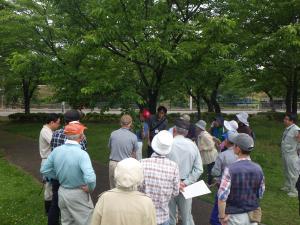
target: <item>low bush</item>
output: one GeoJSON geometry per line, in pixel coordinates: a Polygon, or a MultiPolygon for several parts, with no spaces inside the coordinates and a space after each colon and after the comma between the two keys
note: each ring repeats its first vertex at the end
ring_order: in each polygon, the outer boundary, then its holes
{"type": "MultiPolygon", "coordinates": [[[[91,113],[84,114],[81,120],[83,122],[90,122],[111,123],[118,123],[120,120],[120,114],[106,114],[93,112],[91,113]]],[[[15,122],[37,122],[42,123],[46,120],[48,113],[33,113],[29,114],[21,113],[16,113],[8,116],[9,120],[15,122]]],[[[250,115],[250,120],[254,117],[258,119],[274,121],[282,121],[284,117],[285,113],[279,112],[261,112],[256,115],[250,115]]],[[[217,114],[208,112],[202,112],[201,115],[201,119],[205,120],[208,123],[212,122],[215,118],[217,114]]],[[[169,122],[169,124],[173,124],[176,119],[180,117],[181,113],[168,113],[167,117],[169,122]]],[[[189,114],[191,118],[191,122],[196,123],[198,120],[197,112],[189,114]]],[[[235,118],[235,114],[226,114],[222,113],[221,115],[227,120],[231,120],[235,118]]],[[[138,115],[138,113],[132,114],[134,121],[138,120],[138,115]]],[[[60,115],[63,123],[63,116],[61,113],[60,115]]]]}
{"type": "Polygon", "coordinates": [[[13,113],[15,114],[10,114],[8,117],[10,121],[17,122],[35,122],[44,123],[46,121],[48,114],[49,113],[33,113],[29,114],[21,113],[13,113]]]}
{"type": "Polygon", "coordinates": [[[281,121],[279,122],[283,121],[285,114],[284,112],[260,112],[258,113],[257,113],[256,117],[260,119],[266,119],[270,121],[281,121]]]}

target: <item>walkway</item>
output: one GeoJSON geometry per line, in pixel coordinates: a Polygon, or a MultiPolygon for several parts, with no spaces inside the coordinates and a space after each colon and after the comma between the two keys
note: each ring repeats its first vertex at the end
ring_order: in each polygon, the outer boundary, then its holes
{"type": "MultiPolygon", "coordinates": [[[[36,179],[41,180],[39,171],[41,162],[38,150],[38,143],[31,139],[23,136],[17,135],[0,130],[0,134],[1,140],[0,145],[0,149],[3,149],[7,160],[12,163],[16,165],[35,177],[36,179]]],[[[97,196],[104,191],[109,190],[108,167],[99,163],[94,161],[93,164],[97,177],[97,183],[96,188],[92,196],[95,203],[97,200],[97,196]]],[[[193,201],[193,212],[195,223],[197,225],[209,225],[208,220],[212,206],[209,204],[199,200],[198,198],[193,201]]]]}

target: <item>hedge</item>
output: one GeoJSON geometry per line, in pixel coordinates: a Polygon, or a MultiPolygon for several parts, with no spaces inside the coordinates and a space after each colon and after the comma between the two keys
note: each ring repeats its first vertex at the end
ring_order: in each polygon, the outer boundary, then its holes
{"type": "MultiPolygon", "coordinates": [[[[94,113],[89,113],[85,114],[81,120],[83,122],[92,122],[113,123],[118,123],[120,119],[120,114],[105,114],[93,112],[94,113]]],[[[20,113],[16,113],[8,116],[9,120],[15,122],[34,122],[45,123],[48,113],[34,113],[28,114],[20,113]]],[[[250,115],[251,119],[253,117],[258,118],[278,121],[282,121],[284,117],[285,113],[277,112],[261,112],[256,115],[250,115]]],[[[209,123],[213,121],[216,116],[216,113],[203,112],[201,115],[201,119],[202,119],[209,123]]],[[[169,113],[167,116],[170,124],[174,123],[176,118],[180,117],[180,113],[169,113]]],[[[234,119],[235,115],[233,114],[225,114],[223,113],[221,114],[225,119],[230,120],[234,119]]],[[[189,114],[193,123],[197,122],[197,113],[189,114]]],[[[61,117],[63,120],[63,115],[59,114],[61,117]]],[[[138,118],[137,115],[136,113],[136,118],[138,118]]]]}
{"type": "MultiPolygon", "coordinates": [[[[10,121],[17,122],[37,122],[44,123],[46,121],[48,114],[49,113],[33,113],[29,114],[21,113],[13,113],[15,114],[10,114],[8,117],[10,121]]],[[[62,117],[63,117],[62,114],[58,114],[62,117]]]]}

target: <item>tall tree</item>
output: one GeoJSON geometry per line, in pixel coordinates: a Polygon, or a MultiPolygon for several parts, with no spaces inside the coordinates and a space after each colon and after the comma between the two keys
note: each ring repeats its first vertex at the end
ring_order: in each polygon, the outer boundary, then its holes
{"type": "MultiPolygon", "coordinates": [[[[24,109],[26,114],[30,114],[30,103],[34,93],[36,90],[42,76],[43,66],[43,61],[41,57],[35,53],[28,52],[24,54],[17,53],[13,53],[9,61],[11,68],[12,73],[9,73],[8,77],[6,77],[6,82],[11,84],[12,82],[16,85],[11,86],[14,90],[18,89],[22,91],[24,109]]],[[[6,91],[12,91],[8,88],[6,88],[6,91]]]]}
{"type": "Polygon", "coordinates": [[[206,1],[149,1],[102,0],[91,9],[90,14],[94,21],[101,21],[100,26],[95,26],[95,29],[86,36],[86,40],[93,45],[103,48],[129,63],[128,65],[133,68],[133,73],[138,75],[136,82],[140,84],[137,88],[137,92],[145,105],[149,107],[152,113],[156,111],[156,106],[164,84],[166,80],[166,71],[167,67],[175,64],[180,57],[187,53],[181,48],[181,44],[189,39],[189,33],[193,31],[196,27],[192,22],[207,9],[201,8],[206,1]]]}

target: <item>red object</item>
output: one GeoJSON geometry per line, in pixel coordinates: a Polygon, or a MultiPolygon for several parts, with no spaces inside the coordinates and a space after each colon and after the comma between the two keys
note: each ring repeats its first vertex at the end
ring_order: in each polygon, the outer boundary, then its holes
{"type": "Polygon", "coordinates": [[[150,111],[146,109],[145,108],[142,112],[142,116],[146,119],[149,119],[151,115],[150,111]]]}
{"type": "Polygon", "coordinates": [[[64,129],[64,133],[67,135],[73,135],[82,134],[87,127],[86,127],[82,124],[78,122],[72,122],[67,125],[66,125],[64,129]]]}

